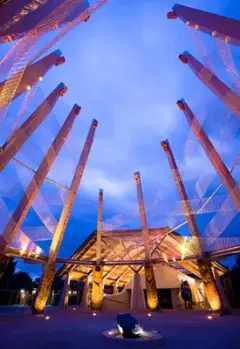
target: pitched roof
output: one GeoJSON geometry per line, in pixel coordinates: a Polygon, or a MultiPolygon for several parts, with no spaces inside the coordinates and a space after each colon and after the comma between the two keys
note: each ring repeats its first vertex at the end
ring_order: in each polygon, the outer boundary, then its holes
{"type": "MultiPolygon", "coordinates": [[[[196,242],[193,238],[184,237],[173,231],[168,227],[162,228],[148,228],[152,253],[152,260],[159,260],[167,262],[170,266],[187,274],[190,273],[200,277],[198,267],[194,256],[198,255],[199,251],[196,242]],[[191,260],[186,259],[191,258],[191,260]]],[[[129,261],[144,260],[145,256],[143,233],[141,229],[126,229],[124,230],[116,230],[102,231],[101,238],[101,256],[103,261],[129,261]]],[[[104,281],[107,286],[117,281],[120,286],[125,284],[131,279],[133,270],[139,270],[143,273],[142,265],[116,265],[118,266],[103,265],[104,277],[104,281]]],[[[92,233],[71,256],[71,259],[86,260],[91,260],[96,261],[96,238],[97,232],[93,231],[92,233]]],[[[68,264],[64,264],[59,270],[57,274],[60,277],[70,273],[74,279],[84,279],[92,273],[93,266],[68,264]]],[[[222,274],[227,270],[217,262],[213,262],[215,266],[222,274]]]]}

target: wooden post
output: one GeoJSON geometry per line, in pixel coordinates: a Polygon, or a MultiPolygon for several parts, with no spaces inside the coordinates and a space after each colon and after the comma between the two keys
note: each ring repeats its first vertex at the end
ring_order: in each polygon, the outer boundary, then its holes
{"type": "Polygon", "coordinates": [[[80,107],[75,104],[60,130],[49,149],[41,163],[38,169],[35,173],[24,194],[15,210],[12,215],[8,223],[3,232],[2,236],[5,241],[6,246],[11,245],[23,222],[34,200],[39,192],[40,188],[44,181],[50,169],[61,149],[72,127],[76,117],[80,111],[80,107]]]}
{"type": "MultiPolygon", "coordinates": [[[[48,71],[55,65],[57,66],[65,62],[64,57],[61,57],[61,51],[58,50],[44,57],[38,61],[32,64],[27,66],[15,91],[13,96],[9,91],[4,88],[4,87],[7,82],[7,80],[0,83],[0,110],[6,106],[15,99],[26,91],[26,90],[31,88],[40,81],[41,81],[48,71]]],[[[7,79],[14,79],[14,75],[7,79]]],[[[18,72],[14,74],[17,76],[18,72]]]]}
{"type": "Polygon", "coordinates": [[[170,146],[167,140],[160,142],[167,156],[171,170],[178,192],[180,198],[182,202],[187,221],[192,235],[196,240],[198,244],[200,259],[197,261],[199,269],[204,285],[205,292],[212,310],[214,311],[218,311],[222,313],[224,310],[223,304],[211,269],[211,261],[207,260],[206,256],[205,256],[203,244],[202,244],[200,235],[190,203],[178,168],[170,146]]]}
{"type": "Polygon", "coordinates": [[[61,215],[57,226],[55,232],[50,248],[47,265],[42,277],[37,293],[37,296],[33,305],[32,310],[33,314],[43,313],[54,276],[51,278],[53,268],[55,268],[54,264],[61,245],[62,240],[69,220],[72,209],[83,174],[87,161],[92,145],[94,138],[96,128],[98,124],[97,120],[93,120],[87,137],[78,163],[75,172],[69,191],[67,195],[61,215]]]}
{"type": "Polygon", "coordinates": [[[103,204],[103,191],[101,188],[99,192],[98,217],[97,228],[96,257],[96,261],[97,265],[94,267],[92,281],[91,307],[91,309],[96,310],[101,310],[102,308],[103,294],[103,269],[101,265],[100,266],[101,256],[101,238],[102,226],[103,204]]]}
{"type": "Polygon", "coordinates": [[[136,183],[137,188],[138,202],[142,229],[144,237],[145,251],[145,278],[146,282],[147,300],[147,305],[150,310],[155,311],[159,309],[158,295],[155,278],[153,266],[151,262],[151,255],[150,246],[149,235],[146,216],[142,188],[141,183],[140,172],[135,172],[134,176],[136,183]]]}
{"type": "Polygon", "coordinates": [[[176,4],[172,7],[173,11],[168,13],[168,19],[174,19],[179,18],[187,25],[220,39],[235,45],[240,46],[240,21],[215,14],[200,10],[178,4],[176,4]]]}
{"type": "Polygon", "coordinates": [[[43,102],[31,115],[15,132],[6,142],[1,149],[0,156],[0,171],[2,171],[7,165],[14,156],[31,136],[33,133],[44,120],[48,115],[51,111],[56,103],[59,97],[64,95],[68,88],[62,83],[55,88],[52,92],[43,102]]]}
{"type": "Polygon", "coordinates": [[[222,183],[224,184],[230,195],[238,211],[240,211],[240,189],[238,185],[227,168],[223,161],[204,131],[191,110],[187,104],[183,99],[177,102],[178,107],[182,110],[192,130],[212,164],[221,179],[222,183]]]}
{"type": "Polygon", "coordinates": [[[234,92],[226,85],[215,75],[208,69],[196,59],[196,58],[186,51],[184,53],[179,55],[180,61],[189,66],[194,73],[198,78],[198,79],[202,81],[204,85],[210,89],[229,109],[235,115],[240,118],[240,97],[234,92]]]}

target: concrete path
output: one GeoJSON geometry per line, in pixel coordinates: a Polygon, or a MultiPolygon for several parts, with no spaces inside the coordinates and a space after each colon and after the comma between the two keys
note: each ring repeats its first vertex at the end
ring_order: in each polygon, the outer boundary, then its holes
{"type": "MultiPolygon", "coordinates": [[[[48,312],[45,314],[51,318],[48,320],[34,317],[28,314],[14,314],[0,315],[0,349],[7,349],[73,349],[102,348],[106,349],[119,348],[129,348],[129,343],[119,342],[111,340],[102,336],[102,332],[116,327],[115,316],[117,315],[113,313],[101,313],[94,316],[90,313],[83,313],[76,309],[75,312],[73,308],[62,312],[48,312]]],[[[160,330],[164,337],[164,341],[157,343],[138,343],[134,344],[134,348],[142,347],[178,349],[240,349],[240,313],[233,316],[215,317],[210,321],[207,317],[208,313],[201,311],[197,312],[191,311],[165,311],[161,313],[154,314],[150,317],[145,314],[135,314],[140,324],[146,329],[153,329],[160,330]]]]}

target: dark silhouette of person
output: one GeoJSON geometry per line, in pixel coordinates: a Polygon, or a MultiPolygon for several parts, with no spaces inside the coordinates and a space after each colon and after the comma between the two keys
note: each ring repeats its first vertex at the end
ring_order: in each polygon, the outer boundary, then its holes
{"type": "Polygon", "coordinates": [[[181,284],[181,296],[184,301],[185,309],[192,309],[192,294],[191,289],[187,280],[183,281],[182,279],[181,284]]]}

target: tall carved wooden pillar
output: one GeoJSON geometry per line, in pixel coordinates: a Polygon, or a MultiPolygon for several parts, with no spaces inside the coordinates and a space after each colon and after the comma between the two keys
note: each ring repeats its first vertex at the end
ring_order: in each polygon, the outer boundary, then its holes
{"type": "Polygon", "coordinates": [[[182,180],[181,176],[169,143],[166,139],[161,144],[167,156],[169,163],[173,176],[181,201],[183,205],[184,212],[192,235],[196,240],[198,245],[199,253],[199,260],[197,260],[198,265],[199,269],[204,285],[204,289],[209,303],[213,311],[218,311],[222,313],[224,309],[222,301],[214,278],[212,273],[211,266],[211,261],[207,260],[204,252],[204,248],[198,227],[195,220],[195,217],[192,210],[185,187],[182,180]]]}
{"type": "MultiPolygon", "coordinates": [[[[43,273],[44,292],[49,294],[51,287],[51,282],[53,281],[53,277],[50,281],[50,273],[56,260],[61,244],[71,213],[72,209],[83,174],[88,158],[93,142],[96,128],[98,124],[97,120],[93,120],[81,154],[73,177],[72,182],[65,201],[60,218],[53,237],[50,248],[48,258],[48,267],[46,267],[44,273],[43,273]],[[44,281],[45,279],[49,281],[44,281]]],[[[43,292],[40,287],[39,294],[37,291],[37,296],[33,305],[32,310],[34,314],[45,309],[40,309],[40,308],[38,303],[45,304],[40,300],[45,297],[43,297],[43,292]],[[38,297],[40,298],[38,301],[38,297]]]]}
{"type": "Polygon", "coordinates": [[[223,305],[222,300],[215,281],[211,268],[211,262],[203,259],[197,261],[200,273],[201,273],[202,278],[204,287],[204,291],[205,293],[210,306],[213,311],[218,311],[223,312],[223,305]]]}
{"type": "Polygon", "coordinates": [[[101,265],[100,266],[101,256],[101,238],[102,226],[103,204],[103,190],[101,189],[99,190],[98,209],[97,234],[96,253],[96,261],[97,265],[94,267],[92,281],[91,309],[96,310],[101,310],[102,308],[103,295],[104,291],[103,282],[103,269],[101,265]]]}
{"type": "Polygon", "coordinates": [[[68,88],[62,83],[60,83],[35,111],[31,114],[27,120],[22,123],[22,124],[5,143],[1,149],[0,154],[0,172],[4,169],[14,156],[31,136],[48,115],[51,111],[59,98],[65,94],[68,88]]]}
{"type": "Polygon", "coordinates": [[[100,265],[96,265],[94,268],[92,280],[92,286],[91,305],[91,309],[94,310],[100,310],[102,309],[103,293],[103,270],[101,266],[100,265]]]}
{"type": "Polygon", "coordinates": [[[8,223],[4,229],[2,235],[5,241],[5,245],[11,245],[13,241],[29,211],[46,177],[62,147],[71,129],[76,118],[80,111],[80,107],[75,104],[64,123],[53,142],[42,161],[40,165],[26,189],[24,194],[19,202],[8,223]]]}
{"type": "Polygon", "coordinates": [[[43,314],[51,289],[51,286],[53,282],[55,276],[56,270],[56,266],[54,265],[49,265],[47,264],[44,269],[44,271],[40,280],[40,282],[38,286],[36,294],[35,299],[32,306],[32,314],[37,315],[43,314]]]}
{"type": "Polygon", "coordinates": [[[151,262],[147,263],[146,263],[144,267],[145,271],[146,291],[147,293],[147,306],[150,310],[155,311],[159,309],[158,295],[157,290],[154,272],[153,266],[151,262]]]}
{"type": "Polygon", "coordinates": [[[168,13],[168,18],[173,19],[180,18],[185,24],[203,32],[211,35],[219,39],[232,44],[238,46],[240,45],[240,21],[236,19],[233,19],[215,14],[200,10],[178,4],[175,4],[172,9],[173,11],[168,13]]]}
{"type": "MultiPolygon", "coordinates": [[[[178,100],[177,104],[179,108],[183,112],[192,131],[195,135],[199,142],[202,148],[211,162],[217,173],[221,179],[222,183],[224,184],[230,195],[238,211],[240,211],[240,189],[237,182],[235,180],[218,153],[210,140],[186,102],[183,100],[178,100]]],[[[240,98],[239,103],[240,105],[240,98]]]]}
{"type": "Polygon", "coordinates": [[[143,234],[144,238],[145,250],[145,258],[146,262],[144,267],[145,269],[146,293],[147,291],[147,305],[150,310],[155,311],[159,309],[158,295],[155,278],[153,267],[151,260],[150,242],[146,215],[145,211],[143,195],[141,182],[140,173],[136,172],[134,175],[137,187],[138,200],[140,216],[143,234]]]}
{"type": "Polygon", "coordinates": [[[181,62],[188,65],[193,72],[198,78],[199,80],[203,82],[205,86],[211,90],[229,109],[232,113],[240,118],[240,97],[233,91],[222,81],[214,74],[201,63],[193,56],[189,52],[185,51],[184,53],[179,55],[179,58],[181,62]]]}

